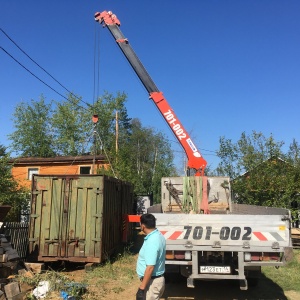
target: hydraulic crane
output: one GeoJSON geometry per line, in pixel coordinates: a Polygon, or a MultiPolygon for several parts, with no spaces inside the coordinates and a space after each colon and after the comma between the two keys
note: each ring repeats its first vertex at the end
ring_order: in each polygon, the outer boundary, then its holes
{"type": "Polygon", "coordinates": [[[203,176],[207,163],[195,145],[190,136],[181,123],[168,103],[163,94],[157,87],[145,68],[133,50],[127,38],[124,36],[119,27],[121,24],[116,15],[109,11],[104,11],[100,13],[98,11],[95,15],[95,20],[100,23],[105,27],[107,27],[125,56],[149,94],[149,98],[152,99],[155,104],[183,148],[187,156],[187,175],[191,175],[191,170],[194,170],[194,176],[203,176]]]}
{"type": "MultiPolygon", "coordinates": [[[[206,162],[164,97],[162,92],[158,89],[119,28],[120,22],[112,12],[95,13],[95,20],[107,27],[148,92],[150,97],[153,101],[185,151],[188,159],[188,173],[194,169],[196,177],[172,177],[172,182],[181,187],[183,192],[182,198],[169,186],[171,182],[170,176],[162,180],[162,188],[161,211],[157,211],[155,205],[147,210],[155,215],[157,229],[166,237],[166,274],[176,272],[187,278],[187,287],[194,287],[194,280],[239,280],[241,290],[248,290],[248,281],[255,285],[259,280],[262,266],[283,266],[290,256],[292,245],[290,234],[290,210],[271,210],[267,212],[266,207],[261,207],[242,204],[231,203],[230,182],[230,177],[209,177],[203,176],[206,162]],[[171,209],[177,203],[190,209],[178,211],[171,209]],[[191,188],[193,181],[199,183],[197,192],[191,188]],[[192,189],[192,193],[185,200],[184,191],[189,194],[192,189]],[[197,201],[189,200],[192,194],[197,201]],[[202,200],[200,194],[202,190],[202,200]],[[200,184],[202,180],[202,189],[200,184]]],[[[126,217],[128,222],[139,222],[140,215],[130,215],[126,217]]]]}

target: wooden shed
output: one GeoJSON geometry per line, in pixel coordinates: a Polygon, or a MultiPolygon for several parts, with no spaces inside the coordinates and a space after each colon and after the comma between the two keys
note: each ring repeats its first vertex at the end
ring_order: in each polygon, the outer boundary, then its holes
{"type": "Polygon", "coordinates": [[[44,175],[48,174],[63,175],[74,175],[93,174],[97,174],[97,169],[108,166],[103,155],[84,155],[80,156],[60,156],[47,158],[37,157],[24,157],[12,159],[9,161],[12,166],[12,174],[15,180],[19,182],[20,185],[29,188],[31,187],[31,181],[34,174],[44,175]]]}

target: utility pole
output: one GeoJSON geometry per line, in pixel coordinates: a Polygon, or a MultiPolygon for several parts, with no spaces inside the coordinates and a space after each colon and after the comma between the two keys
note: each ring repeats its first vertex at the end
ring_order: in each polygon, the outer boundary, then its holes
{"type": "Polygon", "coordinates": [[[92,120],[94,124],[93,127],[93,159],[92,170],[92,174],[96,173],[95,172],[95,164],[96,148],[96,126],[98,122],[98,115],[93,115],[92,120]]]}
{"type": "Polygon", "coordinates": [[[116,154],[118,151],[118,140],[119,132],[118,117],[118,111],[116,111],[116,154]]]}

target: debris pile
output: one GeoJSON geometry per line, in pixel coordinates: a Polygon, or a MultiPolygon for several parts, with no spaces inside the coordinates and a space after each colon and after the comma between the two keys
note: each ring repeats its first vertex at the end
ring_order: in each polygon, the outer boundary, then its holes
{"type": "MultiPolygon", "coordinates": [[[[30,299],[56,299],[73,300],[82,299],[82,295],[86,292],[86,286],[83,284],[74,282],[69,279],[65,274],[51,270],[44,271],[41,263],[42,267],[38,269],[33,267],[32,265],[40,265],[38,264],[30,264],[31,268],[31,271],[25,270],[19,270],[19,275],[15,279],[19,284],[21,288],[20,293],[24,292],[26,288],[26,295],[30,297],[30,299]],[[35,274],[32,270],[35,269],[35,274]]],[[[25,265],[28,269],[29,264],[25,263],[25,265]]]]}
{"type": "Polygon", "coordinates": [[[20,259],[18,253],[12,246],[8,239],[4,234],[0,234],[0,285],[1,283],[0,290],[0,300],[10,299],[17,300],[23,298],[14,297],[17,295],[22,293],[18,284],[18,283],[11,282],[17,273],[18,275],[18,270],[21,269],[24,264],[20,259]]]}
{"type": "Polygon", "coordinates": [[[86,292],[86,287],[82,284],[70,281],[68,277],[62,273],[51,271],[44,271],[44,264],[40,263],[29,263],[21,261],[17,252],[9,241],[8,237],[0,233],[0,300],[12,300],[35,299],[44,299],[47,295],[47,299],[65,299],[70,300],[81,299],[81,295],[86,292]]]}

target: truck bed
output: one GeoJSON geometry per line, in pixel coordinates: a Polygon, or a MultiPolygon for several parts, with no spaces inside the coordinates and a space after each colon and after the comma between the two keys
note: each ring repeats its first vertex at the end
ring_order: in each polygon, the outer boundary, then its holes
{"type": "Polygon", "coordinates": [[[251,205],[243,204],[232,203],[231,206],[232,211],[228,213],[230,214],[234,214],[259,215],[289,215],[289,210],[284,208],[268,207],[251,205]]]}
{"type": "MultiPolygon", "coordinates": [[[[239,214],[238,215],[236,210],[233,214],[210,214],[206,215],[202,214],[179,214],[163,213],[155,214],[157,227],[165,237],[167,241],[167,248],[173,245],[177,245],[178,249],[186,250],[187,244],[191,245],[194,251],[199,248],[208,250],[217,249],[225,251],[246,251],[258,249],[268,251],[282,251],[284,247],[290,246],[290,239],[289,216],[282,211],[278,214],[271,210],[267,209],[268,214],[257,213],[260,209],[254,214],[239,214]]],[[[246,208],[243,206],[238,206],[239,209],[246,208]]],[[[244,213],[250,210],[248,206],[244,213]]]]}

